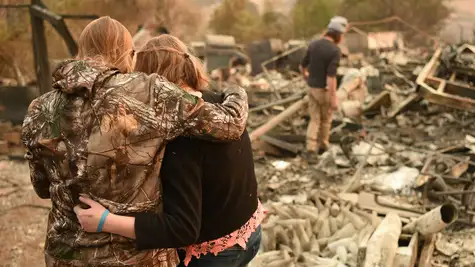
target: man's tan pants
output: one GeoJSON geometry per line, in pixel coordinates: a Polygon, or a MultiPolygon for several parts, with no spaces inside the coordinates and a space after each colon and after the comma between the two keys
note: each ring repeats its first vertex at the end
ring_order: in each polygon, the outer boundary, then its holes
{"type": "Polygon", "coordinates": [[[308,94],[309,98],[309,102],[308,106],[309,108],[310,120],[307,131],[307,139],[306,141],[307,151],[311,152],[315,152],[319,149],[328,149],[329,145],[329,137],[331,126],[332,121],[332,117],[331,98],[328,90],[320,88],[310,88],[308,94]]]}

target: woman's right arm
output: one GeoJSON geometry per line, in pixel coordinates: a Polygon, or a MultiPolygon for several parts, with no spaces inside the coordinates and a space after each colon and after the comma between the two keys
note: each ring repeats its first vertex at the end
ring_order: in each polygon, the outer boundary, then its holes
{"type": "Polygon", "coordinates": [[[229,87],[224,90],[224,101],[220,104],[205,103],[202,99],[187,93],[182,89],[176,85],[167,81],[160,77],[157,77],[154,90],[154,105],[157,116],[161,116],[162,124],[175,124],[172,130],[167,131],[166,139],[170,140],[182,134],[198,136],[205,136],[220,140],[231,139],[235,140],[239,139],[245,128],[248,114],[248,107],[247,94],[244,89],[238,86],[233,86],[229,87]]]}

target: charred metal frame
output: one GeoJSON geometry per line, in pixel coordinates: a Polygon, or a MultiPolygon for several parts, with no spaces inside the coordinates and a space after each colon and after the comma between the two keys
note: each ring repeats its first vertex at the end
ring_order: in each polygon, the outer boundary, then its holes
{"type": "Polygon", "coordinates": [[[440,105],[444,105],[452,108],[475,112],[475,89],[465,85],[435,77],[435,74],[440,63],[440,58],[442,54],[442,49],[440,46],[436,51],[431,59],[423,69],[419,75],[416,82],[419,87],[419,90],[422,96],[429,101],[440,105]]]}
{"type": "Polygon", "coordinates": [[[51,24],[56,31],[62,38],[66,44],[70,55],[75,56],[78,50],[76,43],[64,20],[67,19],[85,19],[89,20],[98,18],[98,15],[60,15],[56,14],[47,8],[45,4],[40,0],[31,0],[31,5],[0,5],[0,8],[28,8],[32,30],[32,39],[34,58],[34,65],[40,95],[49,91],[51,87],[51,78],[50,67],[48,57],[47,42],[46,38],[44,20],[51,24]]]}

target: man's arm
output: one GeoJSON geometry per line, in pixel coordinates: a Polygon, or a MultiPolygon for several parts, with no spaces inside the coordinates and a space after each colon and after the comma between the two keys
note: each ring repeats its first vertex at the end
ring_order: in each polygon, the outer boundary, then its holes
{"type": "Polygon", "coordinates": [[[300,66],[299,66],[301,73],[304,77],[304,78],[308,78],[308,69],[307,69],[310,62],[310,46],[309,46],[304,57],[301,62],[300,66]]]}
{"type": "Polygon", "coordinates": [[[331,97],[332,106],[335,110],[338,106],[336,92],[337,86],[337,82],[336,78],[338,65],[340,60],[340,53],[339,51],[334,54],[328,66],[327,71],[326,85],[331,97]]]}

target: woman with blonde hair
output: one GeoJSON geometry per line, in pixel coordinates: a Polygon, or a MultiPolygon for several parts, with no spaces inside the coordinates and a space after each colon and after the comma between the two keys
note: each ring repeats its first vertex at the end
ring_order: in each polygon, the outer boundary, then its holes
{"type": "Polygon", "coordinates": [[[53,73],[53,90],[37,98],[31,103],[22,128],[22,139],[27,149],[26,157],[29,161],[32,185],[40,198],[50,198],[52,202],[48,223],[45,252],[47,266],[112,266],[171,267],[178,263],[176,249],[166,248],[143,251],[137,250],[133,241],[124,237],[104,232],[104,222],[108,220],[109,212],[122,215],[144,212],[155,214],[162,211],[160,170],[166,143],[180,135],[196,135],[220,139],[238,139],[244,130],[247,116],[247,96],[243,89],[237,87],[227,88],[223,104],[210,104],[188,93],[175,84],[156,74],[132,73],[134,52],[131,35],[123,25],[109,17],[101,17],[88,25],[80,35],[78,59],[62,62],[53,73]],[[107,211],[103,212],[95,233],[88,233],[82,230],[74,212],[81,215],[79,195],[86,195],[106,207],[107,211]]]}
{"type": "MultiPolygon", "coordinates": [[[[265,215],[257,197],[257,184],[254,170],[252,150],[249,136],[246,131],[238,141],[224,143],[210,142],[184,137],[180,137],[167,144],[161,175],[164,193],[163,197],[164,207],[163,212],[156,214],[140,212],[129,217],[114,214],[105,221],[104,230],[134,239],[138,249],[152,249],[172,247],[183,248],[178,250],[181,262],[179,266],[200,267],[244,267],[254,258],[259,248],[261,237],[260,223],[265,215]]],[[[200,61],[189,53],[188,49],[178,38],[168,35],[162,35],[150,40],[137,55],[136,70],[151,74],[156,73],[181,86],[191,94],[203,97],[206,101],[217,102],[221,101],[221,96],[203,90],[207,87],[207,79],[200,61]]],[[[87,210],[79,209],[78,220],[86,231],[95,232],[105,208],[98,203],[86,198],[80,200],[92,207],[87,210]]]]}

